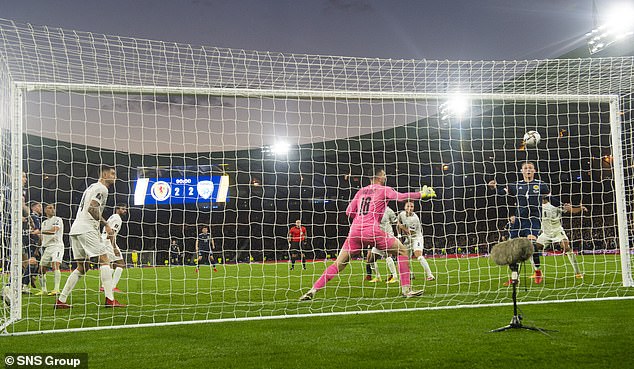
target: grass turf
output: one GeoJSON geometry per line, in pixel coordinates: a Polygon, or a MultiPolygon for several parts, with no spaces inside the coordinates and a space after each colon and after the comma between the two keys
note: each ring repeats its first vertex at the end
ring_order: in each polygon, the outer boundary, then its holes
{"type": "Polygon", "coordinates": [[[0,352],[83,352],[88,353],[90,368],[111,367],[163,368],[186,367],[238,368],[424,368],[625,368],[634,366],[634,356],[630,354],[631,338],[634,334],[632,300],[613,301],[559,303],[521,306],[527,324],[558,330],[547,336],[538,332],[515,330],[498,333],[487,333],[491,329],[507,324],[513,314],[510,306],[336,316],[254,321],[232,322],[50,334],[29,336],[0,337],[0,352]]]}
{"type": "MultiPolygon", "coordinates": [[[[502,282],[508,278],[507,269],[493,265],[486,257],[473,258],[437,258],[429,260],[437,278],[434,282],[426,282],[421,266],[413,262],[415,274],[414,289],[424,288],[426,292],[423,297],[412,299],[401,299],[398,284],[388,285],[384,283],[373,284],[363,281],[364,263],[356,260],[310,302],[299,302],[298,297],[309,288],[327,264],[323,262],[308,263],[305,271],[298,265],[290,272],[287,263],[244,264],[220,265],[216,274],[209,266],[202,266],[199,274],[190,266],[127,269],[118,287],[128,293],[116,296],[129,307],[122,309],[107,309],[103,307],[103,293],[99,293],[99,271],[90,271],[77,285],[69,301],[75,308],[68,310],[53,310],[55,297],[23,295],[23,320],[9,327],[9,332],[17,332],[84,327],[223,319],[305,314],[421,308],[436,308],[509,302],[509,288],[502,287],[502,282]]],[[[576,280],[566,256],[543,256],[544,284],[534,285],[524,272],[519,290],[519,302],[596,298],[620,296],[634,296],[633,289],[621,287],[619,255],[598,255],[578,257],[586,276],[583,280],[576,280]]],[[[52,277],[47,279],[50,291],[52,277]]]]}
{"type": "Polygon", "coordinates": [[[543,257],[545,282],[536,287],[523,272],[518,292],[525,324],[559,330],[549,336],[536,332],[517,330],[499,333],[486,333],[491,329],[508,324],[513,313],[510,306],[434,310],[440,308],[475,304],[510,303],[510,289],[500,286],[507,277],[507,269],[493,265],[485,258],[429,259],[438,280],[426,282],[419,264],[413,264],[415,288],[425,288],[426,296],[407,300],[400,298],[398,286],[363,282],[364,264],[356,260],[309,303],[296,301],[326,266],[324,262],[309,263],[305,271],[298,265],[290,272],[286,263],[222,265],[216,274],[207,266],[196,274],[193,267],[133,268],[126,270],[120,286],[126,293],[119,296],[130,307],[116,310],[101,308],[103,294],[98,292],[98,271],[90,271],[72,294],[73,309],[64,312],[52,309],[54,297],[25,295],[22,321],[8,328],[12,332],[129,324],[323,313],[347,311],[365,312],[382,309],[428,308],[432,310],[216,323],[79,332],[26,336],[0,337],[0,352],[88,352],[90,367],[116,367],[165,368],[193,366],[223,367],[452,367],[488,368],[495,367],[631,367],[633,363],[628,351],[634,330],[632,300],[557,303],[533,305],[532,301],[634,296],[633,289],[621,287],[619,256],[610,255],[579,256],[586,278],[577,280],[565,256],[543,257]]]}

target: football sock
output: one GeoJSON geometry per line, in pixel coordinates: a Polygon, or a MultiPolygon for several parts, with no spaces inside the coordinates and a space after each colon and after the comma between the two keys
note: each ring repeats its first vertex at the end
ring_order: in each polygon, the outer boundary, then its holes
{"type": "Polygon", "coordinates": [[[380,279],[381,277],[380,271],[379,271],[377,262],[376,261],[370,264],[370,265],[374,273],[376,278],[380,279]]]}
{"type": "Polygon", "coordinates": [[[54,273],[54,289],[55,291],[59,291],[60,287],[61,277],[61,271],[59,270],[55,270],[54,273]]]}
{"type": "Polygon", "coordinates": [[[433,277],[433,274],[427,261],[422,255],[418,257],[418,260],[424,269],[427,276],[428,277],[433,277]]]}
{"type": "Polygon", "coordinates": [[[116,288],[122,274],[123,268],[119,267],[116,267],[113,273],[112,282],[113,289],[116,288]]]}
{"type": "Polygon", "coordinates": [[[26,268],[24,270],[24,274],[22,278],[22,284],[28,286],[30,282],[30,265],[27,264],[26,268]]]}
{"type": "Polygon", "coordinates": [[[532,258],[531,262],[535,270],[539,270],[540,268],[540,253],[537,251],[535,251],[532,256],[532,258]]]}
{"type": "Polygon", "coordinates": [[[567,256],[570,262],[573,267],[575,274],[580,274],[580,270],[576,259],[576,255],[572,251],[568,251],[567,253],[566,251],[566,256],[567,256]]]}
{"type": "Polygon", "coordinates": [[[398,274],[395,263],[393,259],[393,258],[388,256],[386,259],[386,261],[387,267],[389,271],[394,278],[397,278],[398,274]]]}
{"type": "Polygon", "coordinates": [[[331,265],[326,268],[326,269],[314,284],[313,288],[316,292],[325,287],[326,283],[339,273],[339,268],[338,270],[337,264],[331,264],[331,265]]]}
{"type": "Polygon", "coordinates": [[[411,283],[410,276],[409,259],[407,256],[399,255],[397,258],[401,285],[404,289],[406,286],[408,289],[411,283]]]}
{"type": "Polygon", "coordinates": [[[101,283],[104,289],[105,296],[107,299],[114,300],[112,280],[112,274],[111,269],[109,265],[100,265],[100,275],[101,283]]]}
{"type": "Polygon", "coordinates": [[[40,283],[42,292],[43,291],[47,291],[46,282],[46,274],[42,274],[40,277],[40,283]]]}
{"type": "Polygon", "coordinates": [[[74,288],[76,284],[81,277],[82,276],[80,272],[76,269],[70,274],[70,275],[66,281],[64,288],[59,297],[59,301],[65,303],[68,297],[74,288]]]}

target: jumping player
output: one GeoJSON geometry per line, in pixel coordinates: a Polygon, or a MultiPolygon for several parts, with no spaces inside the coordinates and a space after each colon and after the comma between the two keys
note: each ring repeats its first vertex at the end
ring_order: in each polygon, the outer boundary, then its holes
{"type": "MultiPolygon", "coordinates": [[[[539,180],[535,179],[536,168],[533,162],[527,161],[522,163],[521,170],[523,179],[515,183],[511,183],[504,186],[499,186],[495,180],[489,181],[488,186],[496,191],[500,195],[506,195],[514,197],[517,205],[515,213],[516,218],[514,222],[510,224],[509,233],[509,239],[521,237],[526,237],[535,243],[541,229],[541,212],[542,196],[550,194],[549,186],[545,183],[539,180]]],[[[536,245],[536,249],[533,254],[534,280],[536,284],[542,283],[542,273],[540,267],[540,253],[537,251],[540,245],[536,245]]],[[[511,285],[508,281],[504,285],[511,285]]]]}

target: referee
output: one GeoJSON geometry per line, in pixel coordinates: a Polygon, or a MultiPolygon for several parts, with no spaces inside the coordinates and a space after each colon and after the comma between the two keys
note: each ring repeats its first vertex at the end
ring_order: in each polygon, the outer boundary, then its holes
{"type": "Polygon", "coordinates": [[[294,270],[295,262],[299,253],[301,257],[302,267],[305,271],[306,268],[305,254],[301,248],[306,244],[306,228],[301,225],[301,221],[299,219],[295,221],[295,226],[291,227],[288,233],[289,250],[291,261],[291,266],[290,270],[294,270]]]}

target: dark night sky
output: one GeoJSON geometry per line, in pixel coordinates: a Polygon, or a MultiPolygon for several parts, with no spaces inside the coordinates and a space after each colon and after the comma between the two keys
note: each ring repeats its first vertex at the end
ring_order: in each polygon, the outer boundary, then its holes
{"type": "MultiPolygon", "coordinates": [[[[230,1],[208,0],[63,0],[12,0],[0,2],[0,17],[21,22],[116,35],[230,48],[328,55],[359,56],[400,59],[501,60],[553,58],[584,44],[584,34],[593,28],[592,0],[455,0],[383,0],[240,0],[230,1]]],[[[610,0],[596,0],[600,17],[612,4],[624,1],[610,0]]]]}

